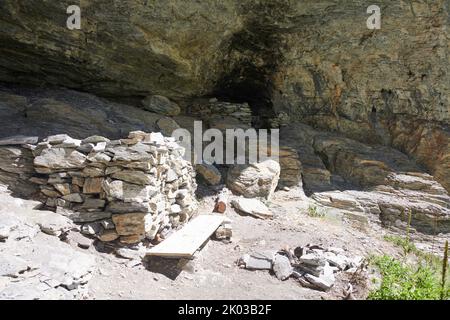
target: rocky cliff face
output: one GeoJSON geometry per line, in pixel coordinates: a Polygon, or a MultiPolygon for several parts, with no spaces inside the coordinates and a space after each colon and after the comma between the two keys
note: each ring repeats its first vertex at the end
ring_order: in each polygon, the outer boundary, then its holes
{"type": "Polygon", "coordinates": [[[58,85],[116,98],[133,98],[156,94],[164,95],[188,107],[191,98],[212,95],[239,102],[249,102],[255,116],[272,118],[281,113],[321,129],[338,132],[364,142],[392,146],[414,157],[450,191],[450,111],[449,38],[450,4],[448,0],[393,1],[387,0],[377,1],[382,10],[382,29],[375,31],[366,28],[367,1],[216,0],[202,1],[170,0],[141,1],[133,0],[111,1],[81,1],[82,29],[71,31],[66,28],[66,9],[73,1],[42,1],[38,3],[4,0],[0,4],[0,81],[5,82],[58,85]]]}
{"type": "Polygon", "coordinates": [[[145,95],[155,93],[178,98],[202,94],[211,89],[214,76],[218,74],[217,55],[222,55],[226,41],[242,27],[242,19],[238,14],[238,1],[139,1],[135,0],[117,1],[81,1],[81,30],[69,30],[66,26],[66,21],[69,16],[65,11],[74,1],[41,1],[37,3],[5,0],[0,3],[1,49],[1,81],[35,83],[46,82],[106,95],[123,96],[145,95]]]}

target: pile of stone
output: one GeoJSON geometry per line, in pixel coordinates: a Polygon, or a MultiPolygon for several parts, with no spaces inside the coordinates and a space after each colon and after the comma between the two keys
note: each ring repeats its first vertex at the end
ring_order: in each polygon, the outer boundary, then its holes
{"type": "Polygon", "coordinates": [[[67,214],[76,223],[86,223],[81,227],[84,233],[95,235],[102,241],[113,241],[118,239],[123,243],[130,244],[137,243],[145,239],[153,240],[158,235],[162,235],[188,221],[197,208],[194,194],[196,189],[195,172],[189,162],[183,159],[184,149],[177,144],[174,139],[165,137],[160,133],[147,133],[140,131],[130,132],[128,139],[111,141],[102,136],[92,136],[82,140],[74,139],[65,134],[50,136],[33,149],[35,170],[38,174],[30,180],[39,185],[45,204],[67,214]]]}
{"type": "Polygon", "coordinates": [[[252,114],[251,109],[248,103],[234,103],[219,101],[214,98],[207,102],[203,102],[199,103],[193,105],[190,113],[201,118],[201,119],[206,120],[211,124],[215,124],[220,119],[226,122],[240,124],[250,127],[252,122],[252,114]]]}
{"type": "Polygon", "coordinates": [[[239,259],[237,263],[242,268],[253,270],[271,270],[279,280],[286,280],[292,277],[296,279],[302,286],[316,290],[327,291],[331,289],[334,285],[336,280],[335,275],[340,272],[355,272],[361,267],[363,260],[361,257],[356,257],[350,258],[343,254],[346,252],[340,248],[330,247],[326,249],[317,245],[308,245],[304,247],[298,247],[293,250],[286,248],[277,252],[269,251],[251,254],[246,254],[239,259]]]}
{"type": "Polygon", "coordinates": [[[211,114],[215,114],[224,116],[228,116],[234,118],[238,120],[242,123],[250,126],[252,121],[252,115],[250,106],[246,103],[238,104],[211,100],[210,105],[211,114]]]}

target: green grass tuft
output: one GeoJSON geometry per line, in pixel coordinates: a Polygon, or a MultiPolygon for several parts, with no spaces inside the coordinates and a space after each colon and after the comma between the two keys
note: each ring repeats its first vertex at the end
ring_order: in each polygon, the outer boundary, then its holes
{"type": "Polygon", "coordinates": [[[319,209],[315,206],[310,205],[307,210],[307,215],[310,217],[317,218],[321,218],[325,217],[325,213],[321,210],[319,209]]]}

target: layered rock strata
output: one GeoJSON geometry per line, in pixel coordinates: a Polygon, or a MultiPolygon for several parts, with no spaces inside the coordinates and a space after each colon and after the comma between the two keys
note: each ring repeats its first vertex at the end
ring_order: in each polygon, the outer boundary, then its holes
{"type": "Polygon", "coordinates": [[[323,205],[358,214],[368,217],[377,217],[385,224],[390,226],[401,225],[406,226],[411,214],[411,223],[413,227],[420,231],[433,234],[450,232],[450,197],[446,189],[432,176],[425,171],[406,155],[394,149],[379,145],[371,146],[340,136],[316,130],[304,124],[294,124],[283,129],[281,134],[283,143],[297,150],[302,166],[302,176],[305,189],[310,196],[323,205]]]}

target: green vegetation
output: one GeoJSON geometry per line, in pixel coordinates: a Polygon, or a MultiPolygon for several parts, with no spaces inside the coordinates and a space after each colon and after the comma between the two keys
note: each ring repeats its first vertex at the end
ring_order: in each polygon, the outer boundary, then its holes
{"type": "Polygon", "coordinates": [[[369,261],[374,266],[379,269],[382,277],[380,287],[370,293],[368,299],[377,300],[445,300],[450,299],[450,276],[447,271],[448,253],[448,241],[446,242],[442,261],[437,255],[424,252],[418,249],[410,240],[410,229],[412,212],[408,211],[408,224],[405,238],[398,236],[386,236],[385,240],[390,242],[403,249],[403,259],[400,260],[386,255],[373,257],[369,261]],[[413,255],[418,259],[417,265],[413,265],[406,262],[406,257],[413,255]]]}
{"type": "MultiPolygon", "coordinates": [[[[442,270],[441,289],[442,289],[441,294],[441,300],[444,300],[445,296],[447,279],[447,274],[448,260],[448,256],[449,244],[447,240],[446,242],[444,252],[443,263],[442,270]]],[[[447,291],[447,297],[448,295],[448,289],[447,291]]]]}
{"type": "Polygon", "coordinates": [[[414,244],[409,241],[409,236],[405,238],[394,236],[388,236],[384,238],[403,249],[404,258],[411,254],[417,257],[418,261],[416,266],[406,263],[404,259],[399,260],[386,255],[374,257],[370,258],[370,263],[374,266],[379,269],[382,277],[381,283],[379,288],[371,292],[368,299],[379,300],[436,300],[440,299],[445,300],[450,298],[450,284],[447,266],[447,262],[448,242],[444,254],[444,259],[442,260],[436,255],[425,253],[417,248],[414,244]]]}
{"type": "Polygon", "coordinates": [[[431,300],[446,299],[450,298],[450,289],[447,285],[443,290],[439,279],[439,275],[433,267],[421,263],[416,267],[411,266],[394,258],[385,255],[380,257],[375,257],[371,259],[371,263],[379,269],[382,276],[381,284],[379,288],[371,292],[368,298],[372,300],[431,300]]]}
{"type": "Polygon", "coordinates": [[[406,239],[399,236],[385,236],[384,239],[389,242],[390,242],[403,249],[404,256],[405,255],[412,253],[416,254],[420,252],[413,243],[406,239]]]}
{"type": "Polygon", "coordinates": [[[321,218],[325,217],[325,213],[321,210],[316,207],[317,206],[310,205],[307,210],[307,215],[314,218],[321,218]]]}

